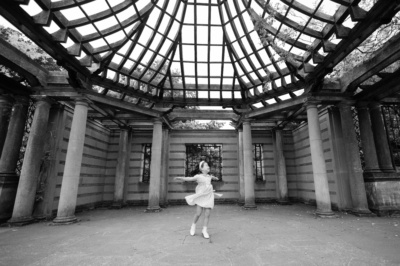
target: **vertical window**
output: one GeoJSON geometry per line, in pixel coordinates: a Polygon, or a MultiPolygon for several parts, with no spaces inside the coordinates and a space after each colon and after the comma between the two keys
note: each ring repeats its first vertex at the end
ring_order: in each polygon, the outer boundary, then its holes
{"type": "Polygon", "coordinates": [[[143,144],[142,148],[143,156],[142,154],[143,160],[142,175],[142,179],[141,181],[145,183],[149,183],[150,179],[150,174],[151,156],[151,144],[143,144]]]}
{"type": "Polygon", "coordinates": [[[221,182],[222,180],[222,144],[186,144],[186,163],[185,176],[193,176],[200,173],[199,167],[199,163],[203,160],[207,162],[210,167],[210,173],[208,174],[218,177],[221,182]]]}
{"type": "Polygon", "coordinates": [[[253,152],[254,166],[254,170],[255,180],[258,181],[264,181],[262,169],[263,163],[262,164],[263,159],[262,150],[262,144],[253,144],[253,152]]]}

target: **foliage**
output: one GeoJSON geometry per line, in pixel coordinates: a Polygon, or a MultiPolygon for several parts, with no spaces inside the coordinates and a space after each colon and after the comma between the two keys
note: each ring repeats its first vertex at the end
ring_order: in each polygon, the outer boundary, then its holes
{"type": "MultiPolygon", "coordinates": [[[[376,51],[382,47],[389,39],[396,35],[400,33],[400,13],[397,13],[389,23],[382,25],[360,45],[354,50],[336,66],[331,74],[326,77],[333,78],[340,77],[347,72],[356,66],[364,62],[372,57],[376,51]]],[[[365,8],[377,2],[373,0],[364,0],[360,2],[360,6],[365,8]]],[[[387,68],[385,71],[392,71],[400,66],[400,62],[396,62],[387,68]]]]}
{"type": "Polygon", "coordinates": [[[222,159],[221,155],[222,151],[222,145],[218,144],[187,144],[186,147],[186,171],[185,176],[193,176],[200,173],[199,164],[202,161],[206,161],[210,168],[210,174],[219,178],[219,181],[222,181],[222,159]]]}
{"type": "Polygon", "coordinates": [[[200,123],[199,121],[195,120],[189,120],[185,121],[179,121],[172,124],[173,128],[176,129],[193,129],[208,130],[212,130],[219,129],[224,126],[225,123],[223,122],[219,122],[212,120],[207,123],[200,123]]]}
{"type": "Polygon", "coordinates": [[[20,32],[10,28],[0,25],[0,37],[25,54],[34,61],[36,62],[46,69],[50,71],[59,71],[63,69],[56,64],[55,60],[29,39],[24,35],[20,32]]]}
{"type": "MultiPolygon", "coordinates": [[[[400,32],[400,15],[399,13],[387,24],[381,25],[376,31],[339,63],[334,67],[333,72],[326,76],[329,78],[338,78],[359,64],[371,58],[375,52],[392,37],[400,32]]],[[[252,17],[255,22],[255,29],[259,32],[261,41],[263,45],[270,45],[276,52],[279,56],[279,60],[288,62],[294,65],[297,65],[290,53],[283,49],[289,40],[297,36],[297,30],[287,27],[280,31],[281,35],[276,37],[268,32],[268,28],[272,27],[277,13],[284,14],[287,12],[287,6],[280,3],[276,3],[272,6],[265,1],[260,1],[264,4],[264,8],[270,13],[264,18],[252,11],[252,17]]],[[[316,19],[312,19],[306,26],[315,30],[320,31],[324,28],[325,23],[316,19]]],[[[361,0],[359,6],[368,11],[377,1],[375,0],[361,0]]],[[[291,17],[295,17],[297,23],[302,27],[308,22],[303,19],[305,18],[297,15],[290,8],[289,13],[291,17]]],[[[387,68],[386,71],[392,71],[400,66],[398,61],[387,68]]],[[[300,40],[305,43],[311,43],[311,37],[309,41],[307,35],[302,34],[300,40]]],[[[343,24],[351,23],[350,15],[343,24]]],[[[308,45],[308,51],[313,51],[312,45],[308,45]]],[[[314,1],[312,5],[316,6],[319,1],[314,1]]],[[[329,39],[334,42],[335,34],[329,39]]],[[[317,11],[324,12],[320,7],[317,11]]]]}

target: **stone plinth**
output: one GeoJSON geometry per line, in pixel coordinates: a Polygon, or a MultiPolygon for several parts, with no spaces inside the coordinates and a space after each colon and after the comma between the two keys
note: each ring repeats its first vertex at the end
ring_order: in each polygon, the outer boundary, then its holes
{"type": "Polygon", "coordinates": [[[18,176],[14,173],[0,173],[0,223],[4,222],[11,218],[18,186],[19,180],[19,176],[18,176]]]}
{"type": "Polygon", "coordinates": [[[365,182],[365,186],[366,190],[369,207],[369,209],[375,213],[379,216],[400,215],[400,180],[388,180],[386,181],[379,181],[365,182]]]}

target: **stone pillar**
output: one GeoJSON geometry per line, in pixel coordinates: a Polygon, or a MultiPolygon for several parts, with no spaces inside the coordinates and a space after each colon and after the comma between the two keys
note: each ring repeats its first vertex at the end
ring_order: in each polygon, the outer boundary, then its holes
{"type": "Polygon", "coordinates": [[[238,166],[239,174],[239,205],[244,205],[245,201],[245,190],[244,186],[245,184],[244,179],[244,175],[243,156],[243,130],[244,129],[240,128],[238,130],[238,158],[239,162],[238,166]]]}
{"type": "Polygon", "coordinates": [[[317,102],[311,101],[309,100],[306,104],[307,112],[307,116],[309,131],[310,147],[314,180],[316,200],[317,206],[316,215],[320,217],[335,217],[335,215],[331,209],[331,203],[329,191],[328,180],[322,142],[317,106],[317,102]]]}
{"type": "Polygon", "coordinates": [[[275,129],[275,131],[273,135],[275,138],[275,161],[276,167],[277,174],[276,172],[278,184],[277,190],[278,192],[278,197],[277,202],[280,204],[289,204],[288,197],[287,175],[286,172],[286,164],[284,155],[283,150],[283,130],[279,128],[280,129],[275,129]]]}
{"type": "Polygon", "coordinates": [[[165,208],[167,207],[168,203],[168,179],[169,171],[168,173],[169,161],[169,132],[168,128],[164,128],[163,131],[162,141],[163,145],[162,150],[161,174],[160,193],[160,207],[165,208]]]}
{"type": "Polygon", "coordinates": [[[11,112],[11,106],[12,106],[11,102],[11,98],[7,96],[1,95],[0,98],[0,158],[2,152],[5,140],[6,139],[8,126],[11,112]]]}
{"type": "Polygon", "coordinates": [[[364,175],[368,175],[368,173],[381,172],[380,169],[376,150],[375,145],[374,137],[372,132],[372,128],[369,111],[367,106],[357,106],[357,111],[359,122],[360,134],[361,142],[364,153],[364,160],[365,164],[364,175]]]}
{"type": "Polygon", "coordinates": [[[154,121],[153,134],[151,153],[150,178],[149,195],[149,204],[146,211],[149,212],[158,212],[162,210],[159,205],[160,193],[161,160],[162,156],[161,154],[162,148],[162,124],[161,120],[157,119],[154,121]]]}
{"type": "Polygon", "coordinates": [[[16,96],[15,99],[12,110],[2,154],[0,161],[0,221],[5,221],[11,217],[17,190],[19,178],[16,174],[15,171],[19,156],[26,121],[29,102],[28,98],[24,96],[16,96]]]}
{"type": "Polygon", "coordinates": [[[373,133],[374,133],[374,138],[377,155],[380,168],[383,172],[394,172],[395,170],[393,164],[387,136],[386,132],[385,125],[380,104],[376,102],[372,102],[369,107],[370,107],[370,115],[373,133]]]}
{"type": "Polygon", "coordinates": [[[75,107],[69,139],[63,176],[57,215],[53,222],[59,224],[68,224],[76,222],[75,212],[81,167],[86,128],[88,107],[88,103],[86,99],[78,99],[75,103],[75,107]]]}
{"type": "Polygon", "coordinates": [[[373,216],[373,215],[368,208],[368,205],[363,177],[363,172],[360,159],[358,143],[356,136],[353,119],[351,107],[351,102],[342,102],[338,105],[340,112],[344,143],[345,143],[345,153],[349,175],[350,179],[349,178],[350,183],[352,203],[352,213],[358,216],[373,216]]]}
{"type": "Polygon", "coordinates": [[[111,207],[117,209],[122,208],[123,203],[124,191],[125,180],[127,175],[127,164],[129,163],[128,156],[128,148],[129,128],[120,128],[119,145],[119,149],[117,162],[115,179],[114,194],[114,198],[113,203],[111,207]]]}
{"type": "Polygon", "coordinates": [[[16,102],[14,103],[12,112],[9,123],[7,136],[5,142],[3,149],[2,156],[0,160],[0,173],[10,173],[15,174],[15,170],[19,157],[19,152],[22,141],[26,121],[29,102],[28,98],[24,96],[16,96],[16,102]]]}
{"type": "Polygon", "coordinates": [[[255,200],[255,195],[254,184],[255,182],[253,166],[254,162],[253,160],[252,143],[251,126],[249,120],[243,120],[243,154],[244,176],[244,182],[245,200],[244,209],[256,209],[255,200]]]}
{"type": "Polygon", "coordinates": [[[59,161],[63,156],[61,151],[63,147],[62,143],[64,135],[65,125],[68,116],[64,110],[64,106],[60,104],[53,104],[49,112],[49,120],[45,140],[46,140],[44,148],[45,151],[44,156],[44,161],[41,167],[39,177],[40,186],[37,188],[41,190],[40,193],[36,192],[36,195],[42,198],[40,201],[35,202],[33,216],[37,220],[49,219],[53,217],[52,211],[53,209],[54,195],[56,190],[59,161]]]}
{"type": "Polygon", "coordinates": [[[328,120],[330,129],[330,137],[332,145],[332,161],[333,171],[335,172],[337,184],[337,202],[339,210],[351,210],[353,205],[352,204],[351,192],[347,162],[346,156],[342,156],[345,154],[345,147],[346,145],[344,140],[339,108],[335,106],[330,107],[328,112],[329,118],[328,120]]]}
{"type": "Polygon", "coordinates": [[[8,223],[22,225],[35,221],[32,216],[38,181],[41,165],[43,162],[44,146],[51,102],[46,96],[45,98],[37,99],[35,106],[35,110],[26,148],[15,202],[12,217],[8,223]]]}

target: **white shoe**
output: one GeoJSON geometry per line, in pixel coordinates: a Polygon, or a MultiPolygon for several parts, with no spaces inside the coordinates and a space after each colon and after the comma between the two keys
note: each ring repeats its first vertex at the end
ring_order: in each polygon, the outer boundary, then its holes
{"type": "Polygon", "coordinates": [[[193,236],[195,235],[196,225],[192,225],[190,229],[190,235],[193,236]]]}
{"type": "Polygon", "coordinates": [[[210,237],[206,229],[203,229],[202,232],[203,236],[205,239],[209,239],[210,237]]]}

